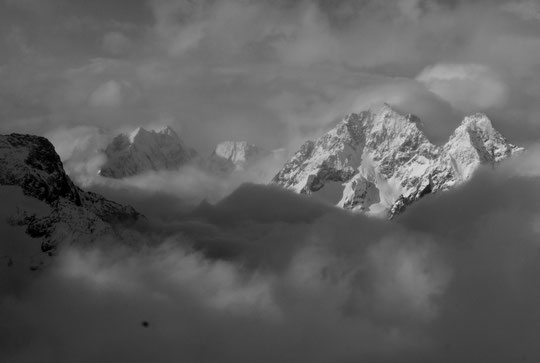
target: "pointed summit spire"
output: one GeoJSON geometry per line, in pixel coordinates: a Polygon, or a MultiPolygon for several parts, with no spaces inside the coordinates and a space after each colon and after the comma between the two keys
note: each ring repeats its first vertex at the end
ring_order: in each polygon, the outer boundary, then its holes
{"type": "Polygon", "coordinates": [[[155,132],[159,134],[170,136],[175,138],[179,138],[178,134],[177,134],[171,126],[167,125],[154,129],[155,132]]]}
{"type": "Polygon", "coordinates": [[[488,116],[482,113],[476,113],[476,114],[465,117],[461,124],[454,132],[444,146],[445,153],[452,158],[453,162],[456,167],[456,174],[463,180],[468,179],[480,164],[492,164],[500,161],[515,153],[520,153],[523,149],[508,142],[493,126],[491,121],[488,116]]]}
{"type": "Polygon", "coordinates": [[[174,170],[185,164],[192,162],[197,158],[197,153],[192,149],[188,148],[183,145],[182,141],[170,126],[166,126],[157,129],[153,129],[149,131],[142,127],[139,127],[127,135],[123,134],[116,137],[110,145],[104,150],[108,160],[101,168],[100,173],[103,177],[121,178],[138,174],[154,170],[174,170]]]}

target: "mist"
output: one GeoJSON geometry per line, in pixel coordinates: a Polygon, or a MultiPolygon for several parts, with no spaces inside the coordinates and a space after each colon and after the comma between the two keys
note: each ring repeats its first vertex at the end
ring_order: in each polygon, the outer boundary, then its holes
{"type": "Polygon", "coordinates": [[[482,169],[472,181],[452,191],[425,197],[391,222],[350,213],[274,187],[246,184],[218,203],[163,220],[158,213],[149,215],[146,242],[135,249],[118,244],[88,246],[66,245],[51,265],[15,290],[3,290],[1,301],[2,320],[1,359],[14,362],[157,361],[269,361],[313,362],[370,360],[375,361],[537,361],[540,352],[532,337],[540,325],[535,313],[540,297],[537,279],[539,260],[540,185],[537,168],[524,168],[539,155],[534,151],[494,169],[482,169]]]}

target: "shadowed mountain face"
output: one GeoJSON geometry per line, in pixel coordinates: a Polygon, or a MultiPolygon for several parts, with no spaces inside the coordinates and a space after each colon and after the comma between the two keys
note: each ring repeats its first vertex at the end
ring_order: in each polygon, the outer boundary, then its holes
{"type": "Polygon", "coordinates": [[[102,167],[100,171],[101,176],[113,178],[121,178],[131,176],[149,171],[166,170],[175,170],[186,164],[196,161],[197,157],[197,153],[193,149],[187,148],[177,134],[169,127],[165,127],[161,129],[148,131],[143,128],[138,128],[129,135],[121,134],[115,137],[105,150],[107,161],[102,167]]]}
{"type": "Polygon", "coordinates": [[[0,135],[0,188],[2,194],[10,197],[20,194],[17,198],[25,202],[18,206],[8,217],[9,224],[24,227],[28,235],[39,240],[41,244],[41,251],[51,253],[62,243],[69,240],[73,243],[90,243],[108,236],[120,237],[119,227],[128,225],[137,221],[142,216],[132,208],[110,201],[97,194],[84,191],[74,185],[65,172],[59,157],[56,153],[52,144],[44,137],[16,134],[10,135],[0,135]]]}
{"type": "Polygon", "coordinates": [[[76,205],[81,206],[81,200],[77,189],[65,173],[60,158],[56,153],[51,143],[46,138],[27,135],[14,134],[0,137],[0,162],[3,166],[0,170],[0,185],[17,185],[23,188],[25,194],[49,203],[52,203],[60,198],[64,198],[76,205]]]}
{"type": "Polygon", "coordinates": [[[153,172],[170,171],[178,171],[182,174],[185,169],[195,168],[211,178],[221,179],[231,177],[248,181],[267,182],[276,171],[282,159],[280,149],[269,151],[244,141],[226,141],[218,143],[209,157],[203,157],[195,149],[188,147],[170,127],[166,126],[155,130],[147,130],[141,127],[128,134],[120,134],[113,138],[104,149],[100,147],[90,153],[94,155],[104,152],[106,158],[98,173],[104,177],[120,179],[153,172]]]}
{"type": "Polygon", "coordinates": [[[444,146],[439,147],[431,143],[423,133],[420,120],[411,115],[401,115],[386,104],[377,109],[349,115],[335,127],[317,140],[306,142],[275,176],[272,182],[299,193],[310,194],[347,209],[392,217],[426,194],[446,190],[467,180],[482,164],[494,164],[523,150],[507,142],[501,134],[494,129],[486,115],[476,114],[465,118],[444,146]]]}

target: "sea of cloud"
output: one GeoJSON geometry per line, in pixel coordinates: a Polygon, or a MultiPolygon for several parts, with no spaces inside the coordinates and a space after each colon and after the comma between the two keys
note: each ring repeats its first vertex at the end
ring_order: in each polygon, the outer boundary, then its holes
{"type": "MultiPolygon", "coordinates": [[[[534,337],[540,326],[537,310],[540,299],[540,289],[537,282],[540,270],[540,185],[537,148],[532,147],[521,157],[502,164],[499,169],[481,169],[470,183],[451,191],[426,197],[393,221],[369,218],[343,211],[309,198],[269,186],[245,184],[214,205],[203,205],[188,213],[169,214],[151,213],[135,249],[118,244],[65,247],[47,268],[18,281],[15,288],[3,289],[0,298],[0,359],[11,362],[145,362],[150,361],[231,362],[246,361],[269,362],[438,361],[537,361],[540,353],[534,337]]],[[[14,235],[14,230],[6,230],[4,236],[14,235]]]]}

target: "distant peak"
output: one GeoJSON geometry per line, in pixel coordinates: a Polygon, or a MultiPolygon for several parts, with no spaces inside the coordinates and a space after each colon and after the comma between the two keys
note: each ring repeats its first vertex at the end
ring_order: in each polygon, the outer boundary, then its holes
{"type": "Polygon", "coordinates": [[[143,127],[138,127],[131,132],[127,135],[129,139],[130,143],[133,143],[138,135],[145,134],[155,134],[169,136],[176,138],[178,138],[178,135],[176,133],[170,126],[166,125],[167,126],[162,126],[154,128],[148,130],[143,127]]]}
{"type": "Polygon", "coordinates": [[[121,178],[138,174],[150,171],[169,170],[178,170],[179,167],[192,162],[197,162],[197,153],[192,149],[186,147],[178,136],[171,127],[167,126],[157,128],[153,128],[149,130],[142,127],[137,128],[128,134],[121,134],[114,138],[112,142],[105,148],[105,153],[107,157],[106,163],[102,166],[100,174],[105,177],[121,178]]]}
{"type": "Polygon", "coordinates": [[[253,153],[261,151],[263,150],[255,145],[251,144],[246,141],[223,141],[218,144],[214,150],[214,154],[224,158],[228,159],[232,157],[237,154],[253,153]]]}
{"type": "Polygon", "coordinates": [[[159,134],[167,135],[172,136],[177,136],[176,132],[169,126],[167,125],[165,126],[159,127],[153,130],[154,131],[159,134]]]}
{"type": "Polygon", "coordinates": [[[137,135],[142,131],[146,131],[145,129],[141,127],[138,127],[131,132],[130,132],[128,136],[130,143],[133,143],[137,135]]]}
{"type": "Polygon", "coordinates": [[[229,173],[235,170],[244,170],[252,166],[258,161],[271,155],[272,153],[246,141],[225,141],[218,143],[212,154],[210,161],[212,169],[229,173]]]}

